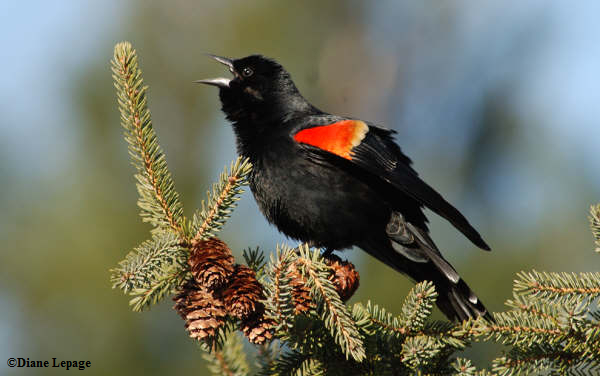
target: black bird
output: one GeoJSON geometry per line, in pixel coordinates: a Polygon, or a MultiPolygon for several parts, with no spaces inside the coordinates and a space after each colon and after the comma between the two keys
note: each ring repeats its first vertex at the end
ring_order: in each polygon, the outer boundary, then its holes
{"type": "Polygon", "coordinates": [[[250,181],[250,187],[261,211],[269,221],[288,237],[325,249],[327,253],[357,246],[387,265],[417,281],[430,280],[435,284],[438,294],[437,305],[449,319],[460,320],[480,316],[493,320],[482,303],[443,256],[428,234],[427,220],[423,212],[424,206],[446,219],[480,249],[491,250],[480,235],[460,212],[420,178],[411,165],[411,161],[393,140],[394,131],[360,120],[330,114],[317,109],[301,95],[287,71],[274,60],[258,55],[235,59],[208,55],[229,68],[234,78],[220,78],[195,81],[218,87],[223,112],[232,124],[236,136],[238,153],[250,159],[253,165],[250,181]]]}

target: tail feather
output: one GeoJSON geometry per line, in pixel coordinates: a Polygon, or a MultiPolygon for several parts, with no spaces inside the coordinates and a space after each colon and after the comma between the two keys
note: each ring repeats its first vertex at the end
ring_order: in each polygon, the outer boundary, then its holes
{"type": "Polygon", "coordinates": [[[482,316],[489,321],[493,322],[494,320],[492,316],[465,282],[461,279],[456,284],[452,283],[436,283],[436,288],[438,292],[438,297],[436,301],[438,307],[449,319],[463,321],[467,319],[482,316]]]}
{"type": "Polygon", "coordinates": [[[462,321],[471,318],[482,316],[489,321],[494,321],[492,316],[474,293],[437,249],[427,234],[423,232],[416,232],[410,225],[407,229],[414,235],[410,244],[406,244],[406,233],[401,234],[401,238],[396,239],[388,232],[388,237],[379,241],[364,244],[360,247],[373,256],[394,269],[408,276],[416,282],[428,280],[434,283],[438,296],[436,303],[439,308],[449,319],[462,321]]]}

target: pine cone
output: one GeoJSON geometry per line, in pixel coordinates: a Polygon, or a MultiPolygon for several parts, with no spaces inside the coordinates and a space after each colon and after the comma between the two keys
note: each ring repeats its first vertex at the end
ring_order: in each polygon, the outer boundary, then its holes
{"type": "Polygon", "coordinates": [[[225,285],[234,270],[234,260],[231,251],[224,242],[216,238],[212,238],[208,240],[196,241],[192,244],[190,257],[188,261],[192,273],[197,283],[211,290],[215,290],[225,285]]]}
{"type": "Polygon", "coordinates": [[[202,340],[208,337],[215,336],[219,328],[224,325],[227,313],[223,302],[219,299],[214,297],[212,293],[204,287],[200,286],[194,282],[188,282],[179,293],[173,299],[176,303],[173,307],[177,312],[186,322],[185,326],[191,338],[202,340]]]}
{"type": "Polygon", "coordinates": [[[221,293],[227,310],[231,315],[243,320],[254,314],[263,314],[264,306],[260,301],[264,296],[262,286],[257,280],[254,271],[248,267],[243,265],[235,265],[235,270],[233,275],[230,279],[230,283],[221,293]]]}
{"type": "Polygon", "coordinates": [[[349,300],[358,288],[360,276],[353,264],[347,261],[343,261],[338,257],[334,255],[330,255],[326,260],[326,262],[333,270],[333,272],[329,278],[333,283],[342,301],[347,302],[345,301],[349,300]]]}
{"type": "Polygon", "coordinates": [[[314,304],[311,298],[310,293],[310,289],[306,285],[304,279],[296,267],[295,263],[292,263],[289,268],[289,271],[292,279],[291,279],[290,283],[292,287],[292,296],[295,304],[294,313],[295,315],[302,314],[308,312],[312,308],[314,308],[314,304]]]}
{"type": "Polygon", "coordinates": [[[242,321],[241,326],[241,330],[251,343],[260,345],[273,338],[274,330],[276,324],[274,320],[266,318],[261,315],[259,316],[253,316],[246,320],[242,321]]]}

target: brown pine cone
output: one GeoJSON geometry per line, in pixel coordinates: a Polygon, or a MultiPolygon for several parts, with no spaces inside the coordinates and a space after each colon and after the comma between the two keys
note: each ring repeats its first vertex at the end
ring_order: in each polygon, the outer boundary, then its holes
{"type": "Polygon", "coordinates": [[[288,269],[291,277],[290,283],[292,287],[292,295],[294,302],[295,306],[294,310],[294,314],[300,314],[308,312],[312,308],[314,308],[314,304],[311,298],[310,293],[310,289],[306,286],[305,281],[303,277],[297,269],[295,263],[292,263],[288,269]]]}
{"type": "Polygon", "coordinates": [[[234,270],[234,259],[231,251],[225,243],[217,238],[212,238],[207,240],[195,241],[192,245],[191,253],[188,261],[192,273],[196,282],[201,285],[211,290],[217,289],[225,285],[234,270]]]}
{"type": "Polygon", "coordinates": [[[175,302],[174,308],[177,312],[186,322],[185,326],[191,338],[202,340],[206,338],[215,336],[219,328],[224,325],[227,313],[222,300],[215,298],[211,292],[205,288],[193,282],[188,282],[178,294],[173,299],[175,302]]]}
{"type": "Polygon", "coordinates": [[[259,316],[253,316],[246,320],[242,321],[240,328],[244,334],[248,339],[251,343],[260,345],[273,338],[274,330],[276,324],[274,320],[266,318],[261,315],[259,316]]]}
{"type": "Polygon", "coordinates": [[[263,314],[264,306],[260,301],[264,296],[262,286],[257,280],[253,270],[246,266],[236,264],[234,273],[230,279],[230,283],[221,293],[224,302],[228,312],[233,316],[242,320],[256,314],[263,314]]]}
{"type": "Polygon", "coordinates": [[[360,277],[358,272],[355,268],[353,264],[347,261],[343,261],[338,257],[334,255],[330,255],[326,260],[326,262],[333,270],[333,272],[329,278],[333,283],[342,301],[347,302],[359,287],[359,281],[360,277]]]}

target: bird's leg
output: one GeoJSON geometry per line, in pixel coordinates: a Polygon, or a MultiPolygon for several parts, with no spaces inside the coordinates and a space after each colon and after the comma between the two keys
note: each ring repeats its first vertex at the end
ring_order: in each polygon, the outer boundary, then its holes
{"type": "Polygon", "coordinates": [[[407,223],[404,218],[403,215],[397,212],[392,212],[390,219],[386,227],[386,231],[387,235],[393,238],[399,242],[403,244],[410,244],[414,242],[414,237],[410,231],[407,227],[407,223]]]}

